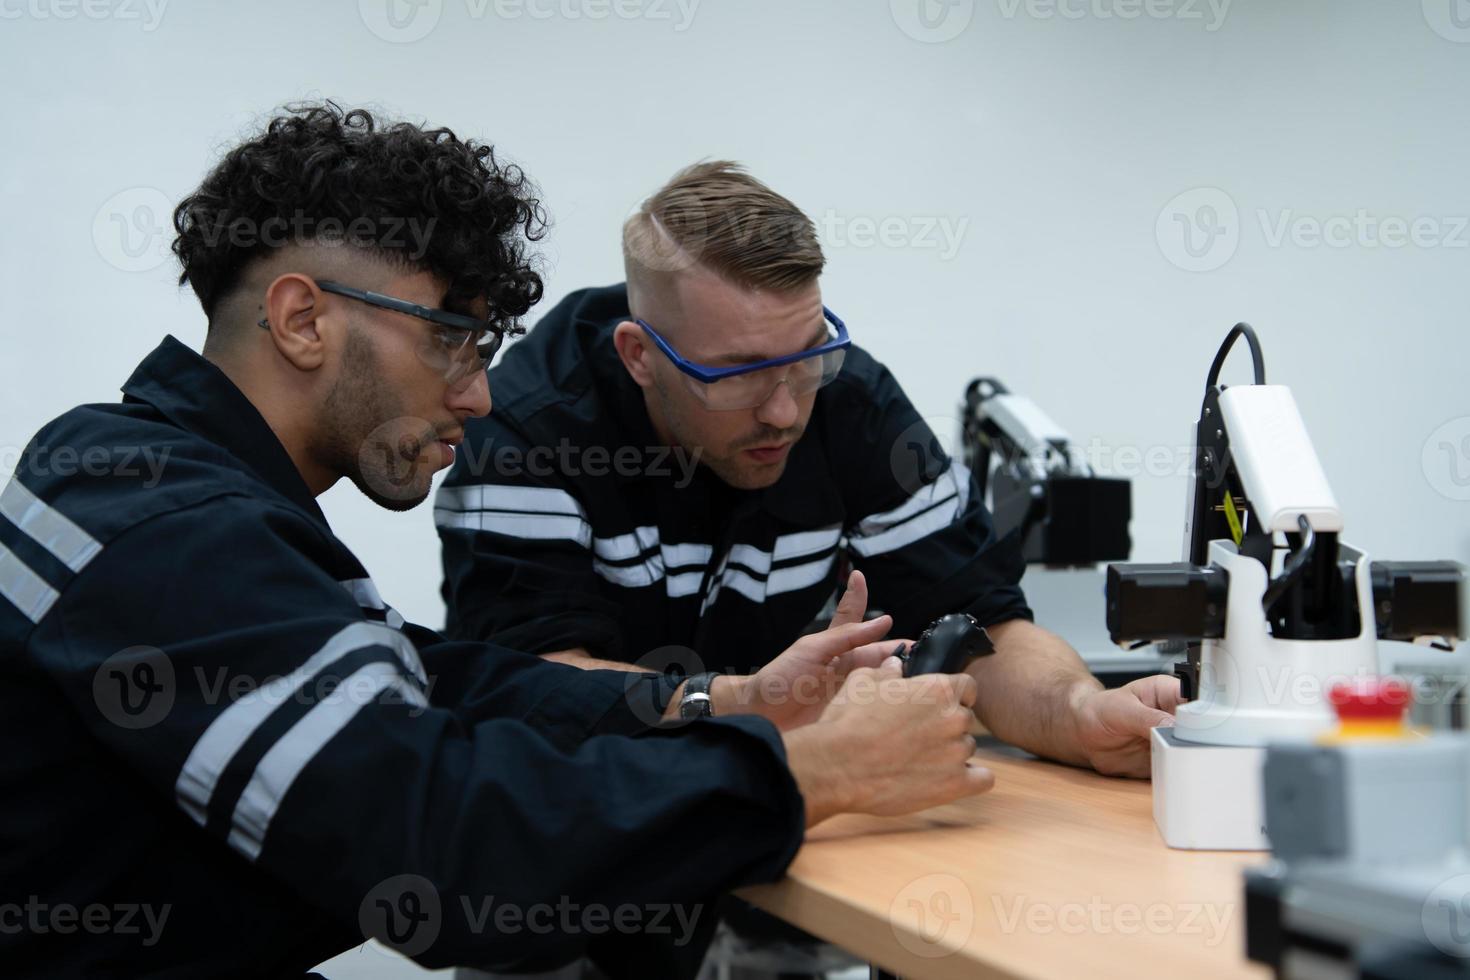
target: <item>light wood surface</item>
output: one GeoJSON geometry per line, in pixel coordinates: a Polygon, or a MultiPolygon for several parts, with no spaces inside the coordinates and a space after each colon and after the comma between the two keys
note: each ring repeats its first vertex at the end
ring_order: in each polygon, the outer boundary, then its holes
{"type": "Polygon", "coordinates": [[[1114,778],[1030,758],[997,745],[986,745],[977,758],[996,773],[996,787],[982,796],[906,818],[842,816],[813,829],[782,882],[741,890],[741,898],[909,980],[1001,978],[1180,978],[1267,978],[1270,972],[1244,958],[1243,868],[1267,859],[1255,852],[1193,852],[1168,849],[1153,824],[1149,782],[1114,778]]]}

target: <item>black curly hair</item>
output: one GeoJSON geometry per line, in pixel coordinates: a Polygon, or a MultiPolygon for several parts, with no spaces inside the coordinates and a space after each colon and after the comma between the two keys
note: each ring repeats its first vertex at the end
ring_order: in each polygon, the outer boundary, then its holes
{"type": "Polygon", "coordinates": [[[433,273],[449,282],[445,305],[460,309],[480,295],[488,299],[490,325],[508,329],[542,297],[543,285],[527,246],[545,235],[546,219],[535,188],[517,165],[497,163],[492,146],[460,139],[448,128],[426,129],[410,123],[378,121],[364,108],[345,111],[331,100],[287,105],[259,135],[231,149],[194,192],[175,208],[173,250],[183,267],[178,284],[190,283],[213,326],[215,309],[238,283],[248,262],[294,241],[344,241],[396,264],[433,273]]]}

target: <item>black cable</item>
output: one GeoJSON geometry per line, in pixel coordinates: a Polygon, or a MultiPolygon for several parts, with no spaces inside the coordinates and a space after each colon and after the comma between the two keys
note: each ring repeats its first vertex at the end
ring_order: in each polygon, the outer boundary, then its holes
{"type": "Polygon", "coordinates": [[[1251,351],[1254,371],[1254,383],[1260,385],[1266,384],[1263,353],[1254,329],[1247,322],[1240,322],[1233,327],[1219,349],[1211,366],[1207,382],[1207,390],[1216,386],[1224,362],[1235,341],[1241,336],[1245,336],[1251,351]]]}
{"type": "Polygon", "coordinates": [[[1315,547],[1315,534],[1305,515],[1298,515],[1298,525],[1303,535],[1302,545],[1288,558],[1281,575],[1271,583],[1263,596],[1263,607],[1268,610],[1303,573],[1315,547]]]}

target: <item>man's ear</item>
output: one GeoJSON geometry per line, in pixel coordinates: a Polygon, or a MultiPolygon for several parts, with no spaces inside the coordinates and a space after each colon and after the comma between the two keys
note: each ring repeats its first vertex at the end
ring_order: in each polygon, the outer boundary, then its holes
{"type": "Polygon", "coordinates": [[[641,327],[632,321],[623,321],[616,326],[613,337],[615,346],[620,359],[633,379],[640,387],[647,388],[654,384],[652,358],[659,355],[655,348],[649,343],[641,327]]]}
{"type": "Polygon", "coordinates": [[[279,354],[299,370],[310,371],[320,368],[326,360],[326,330],[321,318],[323,313],[322,300],[323,295],[310,278],[300,273],[287,273],[276,278],[266,290],[265,311],[270,337],[279,354]]]}

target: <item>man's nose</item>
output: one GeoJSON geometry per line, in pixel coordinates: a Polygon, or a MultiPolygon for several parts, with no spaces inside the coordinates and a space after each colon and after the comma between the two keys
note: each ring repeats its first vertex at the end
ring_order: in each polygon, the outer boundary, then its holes
{"type": "Polygon", "coordinates": [[[787,381],[783,380],[776,387],[765,401],[757,407],[756,418],[764,424],[774,428],[783,429],[789,428],[796,423],[799,413],[799,407],[787,381]]]}
{"type": "Polygon", "coordinates": [[[445,405],[458,415],[467,415],[471,417],[483,417],[489,414],[492,403],[487,374],[484,370],[472,371],[469,378],[449,387],[445,405]]]}

